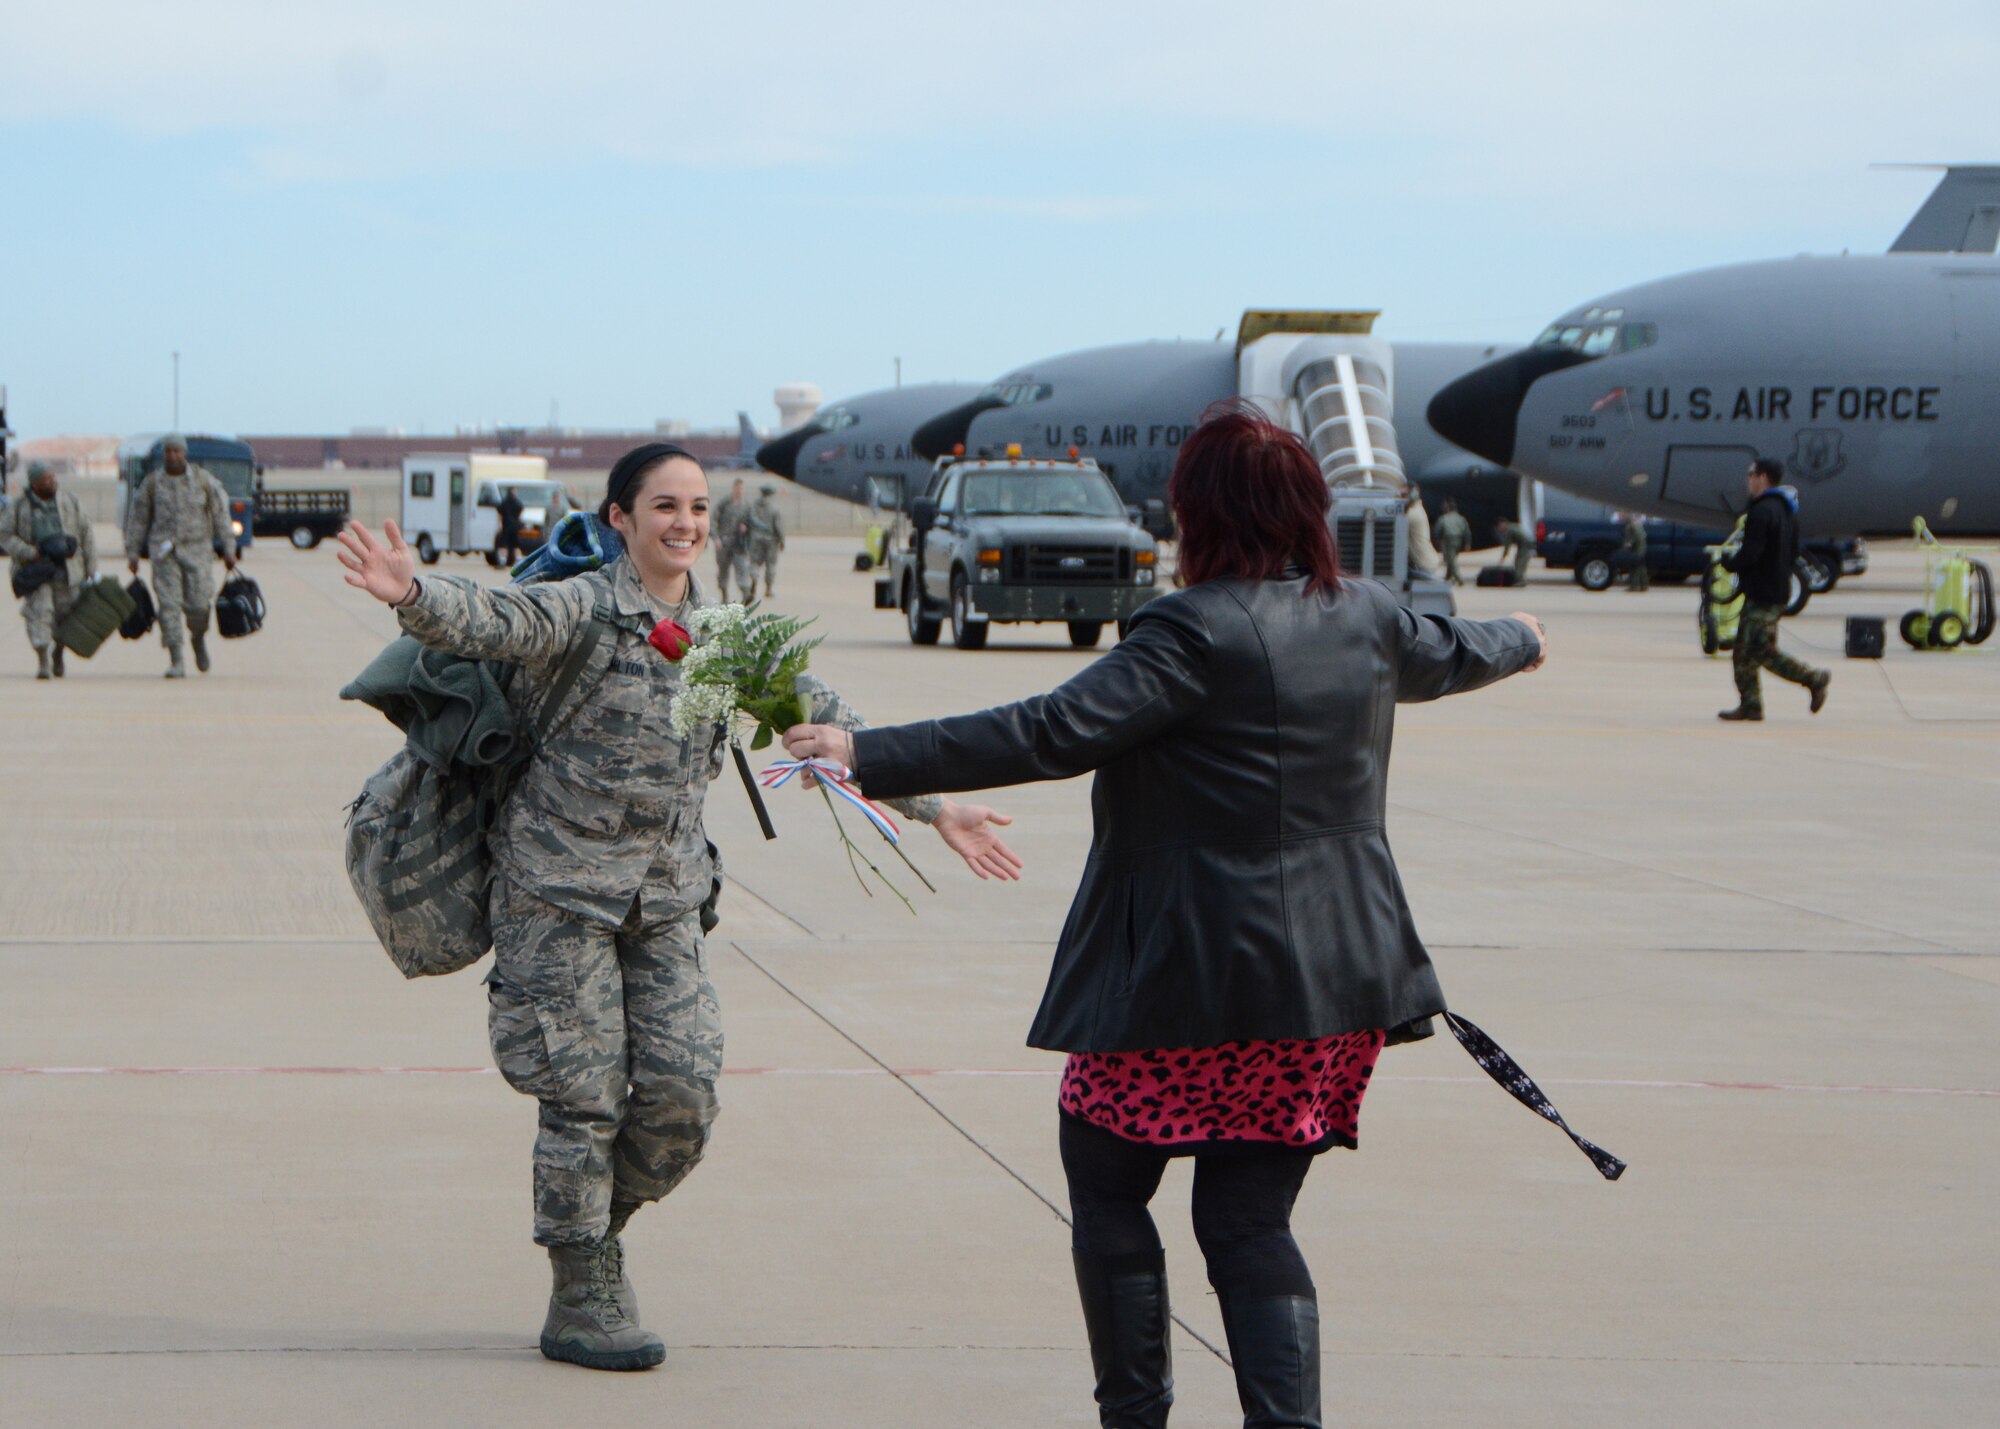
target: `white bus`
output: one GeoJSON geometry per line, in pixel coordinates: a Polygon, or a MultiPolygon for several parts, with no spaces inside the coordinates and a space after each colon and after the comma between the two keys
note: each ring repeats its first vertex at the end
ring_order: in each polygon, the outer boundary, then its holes
{"type": "Polygon", "coordinates": [[[524,552],[540,546],[553,519],[552,505],[558,516],[568,508],[567,494],[549,478],[547,457],[463,452],[407,455],[402,462],[401,526],[405,537],[425,564],[435,564],[446,551],[457,555],[483,553],[491,564],[498,565],[499,505],[505,490],[511,488],[522,502],[521,543],[524,552]]]}

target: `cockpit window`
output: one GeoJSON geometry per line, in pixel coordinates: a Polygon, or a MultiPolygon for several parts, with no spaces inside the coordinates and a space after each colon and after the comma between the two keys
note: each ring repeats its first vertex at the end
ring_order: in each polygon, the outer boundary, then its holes
{"type": "Polygon", "coordinates": [[[813,420],[826,432],[837,431],[856,424],[859,416],[844,408],[836,407],[819,412],[813,420]]]}
{"type": "Polygon", "coordinates": [[[1009,407],[1028,405],[1045,400],[1052,395],[1052,385],[1047,383],[1021,382],[1001,382],[988,387],[980,395],[981,401],[994,402],[1009,407]]]}
{"type": "Polygon", "coordinates": [[[1652,345],[1658,340],[1655,324],[1622,322],[1623,310],[1614,308],[1587,312],[1581,321],[1565,320],[1553,324],[1537,337],[1533,345],[1537,348],[1567,350],[1588,358],[1635,351],[1652,345]]]}

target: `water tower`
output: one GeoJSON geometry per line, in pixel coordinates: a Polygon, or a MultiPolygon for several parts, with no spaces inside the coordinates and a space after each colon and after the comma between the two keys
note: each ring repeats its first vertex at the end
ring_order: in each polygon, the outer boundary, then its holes
{"type": "Polygon", "coordinates": [[[823,395],[820,388],[809,382],[794,382],[781,385],[775,389],[774,400],[779,412],[779,431],[789,431],[805,423],[814,415],[822,403],[823,395]]]}

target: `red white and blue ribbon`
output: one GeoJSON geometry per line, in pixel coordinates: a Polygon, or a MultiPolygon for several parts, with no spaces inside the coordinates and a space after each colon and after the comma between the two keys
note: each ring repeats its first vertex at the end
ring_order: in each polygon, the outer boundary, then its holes
{"type": "Polygon", "coordinates": [[[897,825],[884,811],[860,793],[852,784],[853,772],[834,760],[815,757],[807,760],[781,759],[766,767],[757,778],[762,787],[774,790],[782,787],[802,771],[808,771],[834,795],[857,809],[888,842],[900,846],[900,833],[897,825]]]}

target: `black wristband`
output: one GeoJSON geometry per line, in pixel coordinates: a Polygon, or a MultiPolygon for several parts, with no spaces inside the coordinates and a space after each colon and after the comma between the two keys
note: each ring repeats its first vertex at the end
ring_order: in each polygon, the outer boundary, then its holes
{"type": "Polygon", "coordinates": [[[401,609],[406,608],[413,604],[420,594],[420,579],[413,575],[410,584],[403,597],[394,604],[393,608],[401,609]]]}

